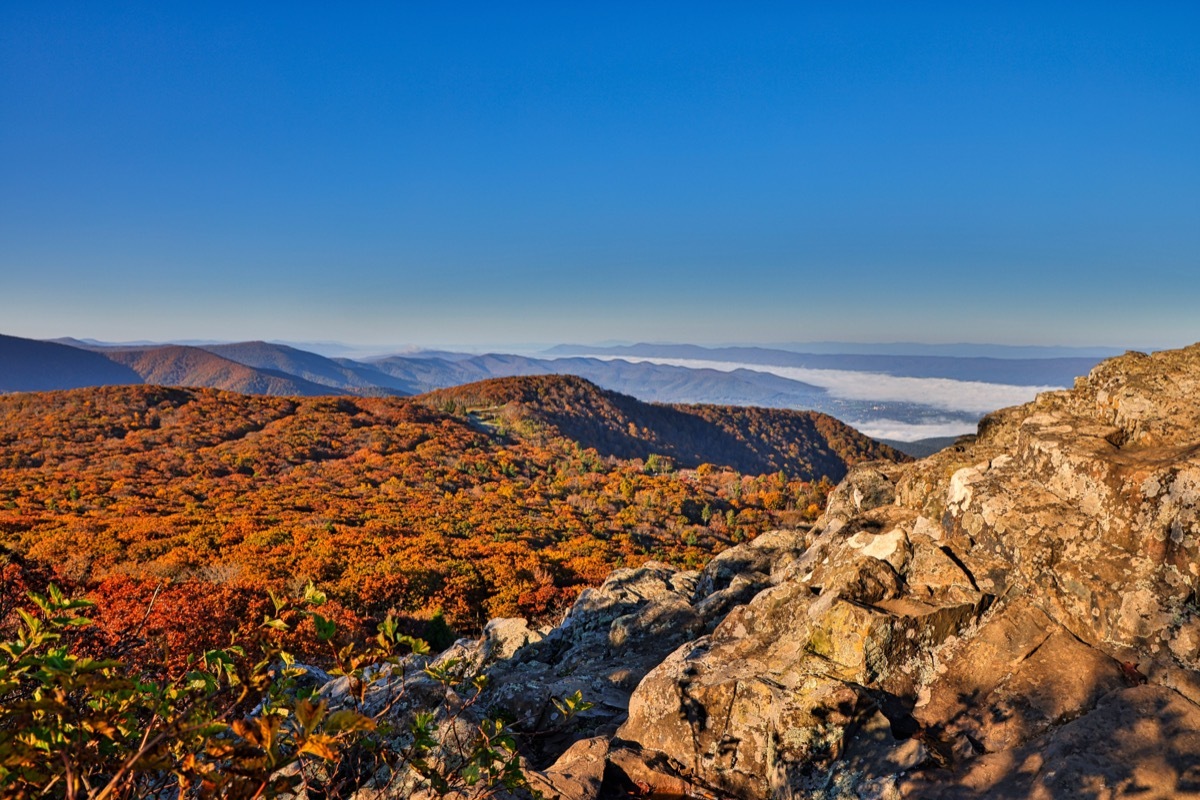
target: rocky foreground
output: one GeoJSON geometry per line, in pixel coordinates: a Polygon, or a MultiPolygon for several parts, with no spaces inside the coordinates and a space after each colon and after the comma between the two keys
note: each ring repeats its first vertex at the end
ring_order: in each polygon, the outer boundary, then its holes
{"type": "Polygon", "coordinates": [[[614,572],[599,589],[585,591],[561,625],[543,635],[518,620],[493,620],[481,641],[461,642],[448,654],[491,676],[483,705],[535,731],[528,760],[534,786],[547,797],[592,798],[638,795],[756,798],[1200,798],[1200,346],[1148,356],[1132,353],[1103,363],[1069,391],[1044,394],[1031,404],[997,412],[981,422],[978,437],[911,465],[861,465],[837,488],[826,513],[810,531],[776,531],[720,555],[701,573],[678,572],[660,563],[614,572]],[[550,701],[579,690],[595,707],[564,720],[550,701]]]}

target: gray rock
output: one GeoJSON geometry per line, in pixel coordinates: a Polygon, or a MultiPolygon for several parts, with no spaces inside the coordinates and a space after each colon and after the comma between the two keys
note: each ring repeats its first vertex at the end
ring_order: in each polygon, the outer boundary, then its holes
{"type": "MultiPolygon", "coordinates": [[[[1188,796],[1200,786],[1191,758],[1200,691],[1200,510],[1200,346],[1147,357],[1135,353],[1104,363],[1069,392],[1046,393],[1033,403],[985,418],[976,439],[909,466],[860,466],[836,489],[803,554],[790,556],[746,604],[731,610],[709,635],[681,645],[637,686],[620,737],[677,763],[680,777],[736,797],[853,797],[910,792],[911,796],[982,797],[999,785],[1026,787],[1002,797],[1076,797],[1094,787],[1117,797],[1142,782],[1163,797],[1188,796]],[[1106,765],[1086,755],[1088,736],[1097,738],[1097,751],[1124,759],[1153,743],[1173,758],[1145,755],[1154,767],[1106,765]],[[1099,745],[1106,719],[1137,729],[1149,726],[1140,744],[1099,745]],[[1150,678],[1171,695],[1127,695],[1127,687],[1150,678]],[[1013,759],[1049,765],[1052,751],[1063,764],[1031,773],[1013,759]],[[881,712],[897,733],[890,742],[879,734],[881,712]],[[1105,706],[1106,697],[1127,697],[1120,714],[1105,706]],[[1008,783],[985,783],[1003,765],[1008,783]]],[[[744,576],[725,576],[719,563],[702,573],[700,585],[715,596],[744,576]]],[[[755,575],[764,567],[745,561],[755,575]]]]}
{"type": "MultiPolygon", "coordinates": [[[[599,587],[584,591],[561,624],[541,639],[518,621],[497,622],[480,641],[455,644],[456,655],[492,679],[481,707],[506,714],[529,732],[529,760],[539,786],[574,800],[634,791],[744,798],[962,798],[1200,798],[1200,346],[1150,355],[1128,354],[1100,365],[1070,391],[1045,393],[1032,403],[987,416],[975,436],[913,465],[858,465],[831,496],[827,512],[811,530],[773,532],[719,555],[700,573],[679,572],[659,562],[615,572],[599,587]],[[596,707],[568,720],[552,701],[578,691],[596,707]]],[[[427,686],[410,675],[405,689],[420,699],[427,686]]]]}
{"type": "Polygon", "coordinates": [[[577,741],[570,747],[544,772],[528,772],[531,788],[546,798],[559,798],[563,800],[596,800],[600,795],[609,752],[609,743],[607,737],[594,737],[577,741]]]}

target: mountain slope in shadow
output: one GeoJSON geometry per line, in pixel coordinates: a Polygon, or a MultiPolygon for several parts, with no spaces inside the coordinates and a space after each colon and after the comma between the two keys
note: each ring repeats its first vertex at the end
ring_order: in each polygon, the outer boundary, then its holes
{"type": "Polygon", "coordinates": [[[257,341],[202,346],[206,351],[249,367],[292,376],[323,386],[360,395],[403,395],[411,393],[408,384],[366,364],[348,359],[333,359],[286,345],[257,341]]]}
{"type": "Polygon", "coordinates": [[[726,465],[748,474],[782,471],[794,477],[809,479],[825,477],[838,481],[853,464],[868,460],[908,461],[909,457],[886,445],[877,442],[832,417],[818,412],[708,405],[665,405],[645,403],[629,396],[602,389],[588,381],[568,374],[493,379],[428,393],[416,399],[444,409],[466,410],[479,418],[500,423],[525,436],[542,432],[566,437],[607,457],[649,459],[652,455],[667,456],[679,466],[693,468],[705,462],[726,465]]]}
{"type": "Polygon", "coordinates": [[[144,382],[139,374],[127,365],[116,363],[101,354],[58,343],[0,335],[0,392],[25,391],[43,391],[76,388],[86,386],[139,384],[144,382]]]}

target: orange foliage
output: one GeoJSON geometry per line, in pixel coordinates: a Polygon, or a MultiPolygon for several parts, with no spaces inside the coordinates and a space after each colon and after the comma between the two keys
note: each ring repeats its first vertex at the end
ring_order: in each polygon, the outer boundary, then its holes
{"type": "Polygon", "coordinates": [[[328,592],[347,624],[366,630],[389,610],[427,619],[439,607],[458,632],[474,631],[491,615],[521,615],[544,621],[561,612],[584,585],[597,583],[616,565],[632,566],[652,558],[694,568],[733,542],[750,538],[781,520],[811,517],[831,485],[782,474],[749,477],[715,465],[696,471],[648,471],[643,460],[602,456],[559,434],[503,435],[473,420],[396,398],[289,398],[235,395],[214,390],[133,386],[0,396],[0,544],[24,560],[0,560],[0,614],[5,612],[39,574],[87,588],[102,604],[100,631],[110,644],[128,641],[145,664],[165,648],[173,670],[187,653],[226,644],[262,620],[267,591],[295,592],[311,579],[328,592]]]}

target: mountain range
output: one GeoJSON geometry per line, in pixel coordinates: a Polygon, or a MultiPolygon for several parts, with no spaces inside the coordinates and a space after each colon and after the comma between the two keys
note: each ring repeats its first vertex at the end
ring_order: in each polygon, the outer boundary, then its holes
{"type": "Polygon", "coordinates": [[[999,358],[992,356],[961,356],[872,353],[803,353],[760,347],[731,347],[709,348],[683,344],[638,344],[629,346],[595,347],[576,345],[558,345],[546,351],[549,356],[585,355],[624,358],[656,358],[705,362],[709,361],[797,368],[866,371],[902,377],[933,378],[1026,385],[1068,384],[1096,364],[1100,358],[1092,357],[999,358]]]}
{"type": "Polygon", "coordinates": [[[115,345],[80,339],[40,341],[0,335],[0,392],[32,391],[101,385],[152,384],[216,388],[234,392],[287,396],[349,395],[366,396],[407,396],[494,378],[570,373],[604,388],[651,402],[804,409],[833,415],[877,438],[895,442],[938,437],[944,441],[971,430],[984,412],[1030,399],[1039,390],[1068,386],[1095,364],[1095,357],[1074,355],[1043,358],[849,353],[805,353],[761,347],[704,348],[692,345],[643,344],[616,346],[560,345],[534,355],[503,353],[474,354],[443,351],[411,351],[363,359],[330,357],[285,344],[265,342],[115,345]]]}

